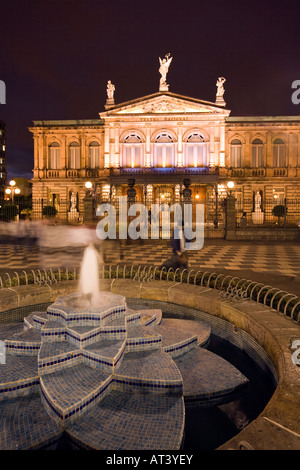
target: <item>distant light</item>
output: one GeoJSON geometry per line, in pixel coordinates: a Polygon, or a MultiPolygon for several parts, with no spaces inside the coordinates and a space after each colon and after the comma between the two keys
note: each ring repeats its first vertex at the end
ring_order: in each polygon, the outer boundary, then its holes
{"type": "Polygon", "coordinates": [[[7,194],[11,194],[11,192],[12,192],[10,188],[6,188],[8,189],[5,189],[5,193],[7,194]]]}
{"type": "Polygon", "coordinates": [[[232,181],[230,181],[227,183],[227,187],[230,189],[233,189],[235,185],[236,184],[232,181]]]}
{"type": "Polygon", "coordinates": [[[15,189],[15,194],[20,194],[21,190],[18,188],[15,189]]]}
{"type": "Polygon", "coordinates": [[[12,180],[9,182],[10,186],[15,186],[16,184],[17,183],[13,180],[12,180]]]}
{"type": "Polygon", "coordinates": [[[165,195],[163,194],[162,193],[161,198],[164,199],[165,195]]]}
{"type": "Polygon", "coordinates": [[[88,181],[85,183],[85,188],[87,189],[91,189],[93,185],[92,182],[88,181]]]}
{"type": "Polygon", "coordinates": [[[196,199],[199,199],[199,194],[196,194],[196,199]]]}

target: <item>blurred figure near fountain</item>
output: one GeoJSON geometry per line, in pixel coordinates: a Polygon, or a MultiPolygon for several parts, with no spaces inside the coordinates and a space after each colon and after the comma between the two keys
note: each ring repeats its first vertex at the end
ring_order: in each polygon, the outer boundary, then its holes
{"type": "Polygon", "coordinates": [[[92,243],[90,243],[85,249],[81,265],[79,283],[79,290],[83,297],[83,298],[88,300],[92,304],[98,295],[100,290],[99,273],[99,266],[102,261],[100,256],[98,252],[92,243]]]}
{"type": "Polygon", "coordinates": [[[170,258],[165,261],[160,267],[160,269],[164,268],[168,269],[173,268],[174,271],[178,268],[183,269],[188,269],[188,262],[186,246],[186,241],[184,233],[184,223],[183,221],[174,226],[174,228],[171,240],[171,246],[173,254],[170,258]]]}

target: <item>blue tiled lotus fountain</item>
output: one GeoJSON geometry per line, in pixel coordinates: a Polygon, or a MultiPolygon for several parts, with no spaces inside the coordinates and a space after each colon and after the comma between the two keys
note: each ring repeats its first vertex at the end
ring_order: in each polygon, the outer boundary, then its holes
{"type": "Polygon", "coordinates": [[[205,349],[211,334],[210,327],[190,320],[163,318],[161,310],[133,310],[128,308],[125,297],[100,291],[94,275],[97,263],[93,247],[88,247],[81,271],[87,270],[90,281],[86,282],[86,275],[80,277],[80,292],[59,298],[44,312],[34,312],[24,318],[24,330],[5,340],[6,350],[6,364],[0,365],[0,427],[6,431],[0,433],[0,449],[36,449],[45,447],[59,438],[63,433],[79,446],[88,449],[144,450],[180,449],[184,438],[185,416],[185,403],[201,406],[212,406],[230,401],[235,394],[246,386],[248,381],[237,369],[223,359],[205,349]]]}

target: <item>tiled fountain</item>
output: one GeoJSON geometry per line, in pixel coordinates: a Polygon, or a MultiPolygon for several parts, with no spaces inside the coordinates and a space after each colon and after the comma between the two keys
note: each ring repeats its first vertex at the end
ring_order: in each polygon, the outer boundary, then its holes
{"type": "MultiPolygon", "coordinates": [[[[82,275],[80,292],[59,298],[44,312],[34,312],[24,318],[24,330],[6,339],[6,363],[0,366],[0,430],[0,449],[33,449],[42,448],[55,441],[64,433],[80,447],[92,449],[140,450],[147,449],[180,449],[184,440],[185,406],[213,406],[233,400],[236,395],[247,386],[248,379],[228,362],[204,348],[209,342],[211,331],[209,326],[189,320],[163,318],[161,310],[133,310],[127,307],[126,297],[97,290],[98,286],[92,286],[94,276],[84,285],[82,275]]],[[[88,264],[88,275],[93,274],[94,265],[88,264]]]]}

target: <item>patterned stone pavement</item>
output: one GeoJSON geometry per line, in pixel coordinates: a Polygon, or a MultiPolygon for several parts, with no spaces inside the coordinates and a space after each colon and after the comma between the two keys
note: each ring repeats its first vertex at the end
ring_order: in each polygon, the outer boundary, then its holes
{"type": "MultiPolygon", "coordinates": [[[[300,245],[296,242],[242,242],[208,239],[202,249],[189,252],[189,269],[206,270],[210,272],[223,272],[241,277],[247,274],[249,278],[259,279],[264,276],[264,283],[269,283],[269,279],[275,278],[279,276],[283,279],[287,280],[292,277],[300,282],[300,245]]],[[[0,247],[0,274],[6,271],[30,269],[34,267],[48,268],[63,267],[79,267],[82,257],[83,247],[67,247],[59,249],[53,248],[46,250],[39,250],[36,245],[21,245],[2,243],[0,247]]],[[[138,240],[122,247],[118,242],[106,241],[96,247],[102,255],[106,264],[147,265],[159,265],[172,255],[169,244],[165,241],[153,242],[142,242],[138,240]]]]}
{"type": "MultiPolygon", "coordinates": [[[[220,268],[240,270],[245,269],[250,269],[257,272],[262,271],[280,272],[285,275],[298,276],[300,272],[300,244],[296,243],[278,242],[233,242],[222,240],[208,240],[201,250],[189,251],[189,264],[191,268],[197,267],[210,269],[220,268]]],[[[35,245],[29,246],[6,244],[0,244],[0,265],[2,270],[6,268],[24,269],[24,266],[40,266],[44,267],[69,265],[74,266],[79,265],[82,255],[82,248],[71,247],[58,250],[54,248],[39,251],[35,245]]],[[[99,251],[105,255],[105,262],[111,264],[121,263],[134,264],[148,264],[159,265],[172,254],[168,243],[142,243],[138,241],[121,248],[118,242],[108,241],[99,246],[99,251]]]]}

